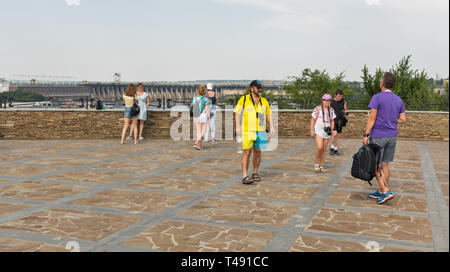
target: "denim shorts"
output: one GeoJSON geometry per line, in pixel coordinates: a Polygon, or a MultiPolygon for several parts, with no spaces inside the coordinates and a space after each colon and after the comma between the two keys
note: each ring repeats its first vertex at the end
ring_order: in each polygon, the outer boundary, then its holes
{"type": "Polygon", "coordinates": [[[380,155],[380,159],[379,163],[384,162],[392,162],[394,161],[395,153],[396,149],[397,137],[389,137],[387,138],[372,138],[370,139],[370,143],[379,145],[381,148],[380,155]]]}
{"type": "Polygon", "coordinates": [[[124,118],[127,118],[132,119],[131,111],[132,107],[126,107],[124,113],[124,118]]]}

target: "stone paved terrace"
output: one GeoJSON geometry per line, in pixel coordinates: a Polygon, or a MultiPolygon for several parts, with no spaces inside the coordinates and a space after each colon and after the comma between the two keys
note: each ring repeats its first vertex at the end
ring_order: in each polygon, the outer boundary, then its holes
{"type": "Polygon", "coordinates": [[[361,140],[343,140],[344,156],[327,157],[329,173],[313,174],[312,160],[315,146],[312,139],[281,139],[277,151],[263,153],[262,183],[254,186],[241,185],[240,157],[236,143],[223,141],[209,144],[205,150],[197,151],[192,148],[192,142],[176,142],[168,140],[148,140],[136,146],[129,144],[122,146],[111,140],[73,141],[0,141],[0,251],[66,251],[65,246],[70,241],[78,241],[81,251],[244,251],[258,252],[317,251],[368,251],[366,243],[373,241],[381,245],[381,251],[449,251],[449,199],[449,143],[399,140],[396,159],[392,166],[391,188],[395,195],[394,199],[381,206],[367,196],[377,188],[350,177],[351,156],[360,145],[361,140]]]}

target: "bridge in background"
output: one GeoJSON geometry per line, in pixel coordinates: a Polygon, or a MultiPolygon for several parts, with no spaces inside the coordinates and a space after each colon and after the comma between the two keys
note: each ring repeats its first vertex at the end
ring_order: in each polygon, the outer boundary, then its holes
{"type": "MultiPolygon", "coordinates": [[[[9,89],[12,91],[19,90],[35,92],[53,100],[66,100],[70,99],[75,100],[98,99],[103,101],[120,102],[124,99],[122,97],[130,83],[111,83],[89,82],[70,83],[69,84],[47,83],[42,84],[38,83],[27,84],[21,83],[12,83],[9,89]]],[[[183,103],[189,103],[191,99],[195,96],[200,85],[207,83],[185,82],[163,83],[153,82],[148,83],[144,83],[144,89],[149,95],[151,101],[175,101],[183,103]]],[[[246,90],[251,82],[236,82],[212,83],[219,96],[223,97],[246,90]]],[[[265,90],[282,90],[286,83],[270,83],[264,84],[265,90]]]]}

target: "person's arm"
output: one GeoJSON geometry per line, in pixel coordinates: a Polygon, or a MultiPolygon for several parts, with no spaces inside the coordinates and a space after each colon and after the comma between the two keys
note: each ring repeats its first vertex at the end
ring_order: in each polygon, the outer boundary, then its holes
{"type": "Polygon", "coordinates": [[[216,103],[217,106],[219,102],[219,98],[217,94],[217,91],[215,91],[216,103]]]}
{"type": "Polygon", "coordinates": [[[269,121],[270,131],[270,135],[273,137],[275,134],[275,127],[274,129],[272,114],[271,114],[267,116],[267,120],[269,121]]]}
{"type": "MultiPolygon", "coordinates": [[[[372,108],[369,115],[368,121],[367,121],[365,134],[370,134],[375,123],[377,115],[377,110],[372,108]]],[[[368,142],[369,136],[365,137],[364,138],[363,143],[365,146],[368,142]]]]}
{"type": "Polygon", "coordinates": [[[406,123],[406,113],[404,112],[402,113],[400,113],[399,118],[397,121],[399,123],[406,123]]]}
{"type": "Polygon", "coordinates": [[[344,103],[344,111],[346,115],[348,112],[347,106],[347,102],[345,100],[344,103]]]}
{"type": "Polygon", "coordinates": [[[312,116],[310,124],[310,133],[311,137],[314,137],[314,130],[315,120],[312,116]]]}
{"type": "Polygon", "coordinates": [[[333,109],[332,114],[332,119],[330,123],[331,127],[331,129],[333,136],[337,136],[337,131],[334,130],[335,124],[336,115],[333,109]]]}
{"type": "Polygon", "coordinates": [[[236,127],[236,133],[237,135],[241,135],[241,114],[235,113],[236,127]]]}
{"type": "Polygon", "coordinates": [[[242,131],[241,124],[241,114],[244,110],[244,97],[242,97],[238,102],[234,111],[235,115],[236,127],[236,133],[237,135],[241,135],[242,131]]]}
{"type": "Polygon", "coordinates": [[[147,100],[146,107],[149,107],[150,100],[149,96],[147,96],[147,100]]]}

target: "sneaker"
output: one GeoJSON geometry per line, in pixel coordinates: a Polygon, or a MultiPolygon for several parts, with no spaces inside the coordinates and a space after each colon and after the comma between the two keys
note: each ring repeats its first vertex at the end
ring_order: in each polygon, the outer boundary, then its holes
{"type": "Polygon", "coordinates": [[[138,138],[140,139],[138,140],[145,140],[142,136],[138,138]]]}
{"type": "Polygon", "coordinates": [[[369,194],[369,197],[375,199],[379,199],[382,194],[377,190],[377,191],[371,194],[369,194]]]}
{"type": "Polygon", "coordinates": [[[133,137],[130,136],[126,137],[126,140],[132,140],[132,138],[133,137]]]}
{"type": "Polygon", "coordinates": [[[335,150],[331,148],[330,151],[330,155],[334,155],[335,154],[335,150]]]}
{"type": "Polygon", "coordinates": [[[341,154],[336,148],[334,151],[334,154],[340,156],[341,154]]]}
{"type": "Polygon", "coordinates": [[[377,201],[378,204],[382,204],[389,200],[393,198],[395,196],[389,191],[384,194],[381,194],[380,198],[377,201]]]}

